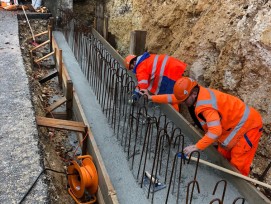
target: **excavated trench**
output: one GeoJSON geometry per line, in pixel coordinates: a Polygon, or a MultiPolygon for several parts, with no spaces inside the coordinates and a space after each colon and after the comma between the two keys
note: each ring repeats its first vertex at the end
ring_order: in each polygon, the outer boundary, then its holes
{"type": "MultiPolygon", "coordinates": [[[[129,203],[138,202],[139,194],[134,201],[127,192],[128,187],[130,192],[138,192],[137,187],[142,189],[149,202],[161,203],[168,202],[182,202],[191,199],[196,203],[204,203],[221,199],[228,203],[234,202],[234,200],[242,197],[240,192],[235,188],[230,179],[225,180],[226,175],[202,165],[191,162],[188,164],[183,161],[183,157],[178,153],[182,152],[183,146],[192,143],[192,140],[163,113],[157,105],[148,103],[143,97],[135,103],[131,103],[132,92],[135,86],[133,79],[122,67],[120,57],[116,56],[105,49],[102,39],[97,39],[93,33],[84,36],[80,33],[81,26],[71,23],[63,31],[69,45],[74,54],[78,64],[69,62],[73,59],[70,52],[62,57],[67,59],[66,63],[71,65],[69,72],[74,83],[81,81],[75,88],[79,96],[83,97],[81,102],[85,107],[87,116],[93,132],[96,141],[100,149],[106,167],[121,203],[126,203],[129,199],[129,203]],[[224,190],[225,193],[223,199],[215,194],[215,186],[223,182],[225,189],[220,188],[220,196],[224,190]],[[146,171],[159,180],[155,187],[146,177],[146,171]],[[124,180],[132,174],[137,184],[136,186],[119,180],[124,180]],[[131,170],[128,172],[122,170],[127,168],[131,170]],[[173,166],[174,156],[177,159],[173,166]],[[119,156],[120,148],[123,152],[119,156]],[[189,193],[190,186],[193,186],[191,191],[189,193]],[[126,158],[128,162],[122,162],[126,158]],[[96,107],[95,111],[91,106],[96,107]],[[93,100],[95,95],[97,100],[93,100]],[[97,107],[102,107],[99,111],[97,107]],[[159,186],[163,189],[158,190],[159,186]],[[98,101],[100,105],[96,105],[98,101]],[[105,122],[107,117],[107,125],[105,122]],[[107,126],[111,124],[111,128],[107,126]]],[[[64,38],[60,32],[54,32],[55,39],[63,50],[68,49],[64,38]]],[[[196,156],[204,159],[209,160],[205,153],[193,152],[196,156]]]]}
{"type": "MultiPolygon", "coordinates": [[[[83,96],[82,104],[91,115],[87,116],[111,180],[116,190],[120,203],[150,203],[154,200],[154,203],[177,202],[183,203],[188,199],[192,199],[194,203],[205,203],[219,199],[225,194],[223,198],[225,203],[231,203],[242,195],[230,180],[225,179],[225,175],[218,171],[192,161],[185,161],[179,153],[185,145],[192,143],[192,140],[163,113],[158,105],[149,103],[143,98],[133,104],[130,103],[134,83],[132,78],[111,55],[104,47],[102,43],[92,35],[80,38],[75,38],[72,33],[66,33],[71,47],[78,62],[70,73],[74,84],[81,82],[74,88],[79,92],[83,92],[89,94],[83,96]],[[159,179],[155,187],[146,176],[147,171],[159,179]],[[173,165],[175,157],[177,162],[173,165]],[[217,184],[216,190],[213,196],[213,193],[217,184]]],[[[45,137],[54,134],[51,149],[44,138],[42,139],[46,152],[45,160],[52,166],[61,169],[69,164],[60,162],[59,154],[69,160],[68,152],[74,150],[66,139],[70,142],[67,132],[55,132],[42,129],[40,133],[45,137]],[[64,134],[65,139],[60,139],[64,134]]],[[[35,83],[34,79],[38,73],[44,75],[41,70],[29,71],[36,88],[33,89],[37,103],[36,108],[43,115],[43,108],[49,105],[56,96],[61,96],[61,91],[49,91],[54,81],[48,83],[43,88],[35,83]]],[[[53,180],[51,190],[53,202],[73,203],[66,191],[66,182],[64,177],[52,175],[53,180]]],[[[192,155],[208,161],[208,156],[204,153],[196,152],[192,155]]],[[[73,59],[68,50],[63,49],[63,55],[67,54],[69,61],[73,59]]],[[[59,33],[55,33],[56,39],[61,38],[59,33]]],[[[29,61],[25,60],[26,66],[30,66],[29,61]]]]}

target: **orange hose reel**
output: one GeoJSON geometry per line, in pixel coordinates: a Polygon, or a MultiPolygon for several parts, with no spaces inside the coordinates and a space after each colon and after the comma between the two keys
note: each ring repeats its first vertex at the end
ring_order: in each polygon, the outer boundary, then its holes
{"type": "Polygon", "coordinates": [[[90,201],[84,204],[88,204],[96,202],[96,196],[94,195],[97,191],[98,187],[98,176],[95,165],[94,164],[90,155],[85,155],[83,156],[78,156],[77,158],[82,160],[81,164],[83,164],[81,166],[75,161],[73,159],[72,163],[68,168],[68,174],[76,174],[74,175],[69,175],[68,178],[68,182],[70,187],[68,190],[69,193],[78,204],[82,203],[79,200],[85,195],[85,191],[86,191],[95,198],[90,201]]]}

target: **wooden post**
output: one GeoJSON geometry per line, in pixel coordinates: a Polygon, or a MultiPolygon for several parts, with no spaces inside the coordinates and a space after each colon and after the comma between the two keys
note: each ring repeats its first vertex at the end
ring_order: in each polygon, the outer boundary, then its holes
{"type": "Polygon", "coordinates": [[[103,35],[104,19],[103,21],[104,17],[104,12],[103,3],[102,1],[98,1],[96,4],[96,15],[95,13],[96,19],[96,30],[102,35],[103,35]]]}
{"type": "Polygon", "coordinates": [[[55,27],[54,24],[54,17],[50,17],[49,20],[49,24],[52,28],[53,31],[55,27]]]}
{"type": "Polygon", "coordinates": [[[87,152],[87,148],[88,134],[87,136],[88,132],[88,128],[86,125],[85,132],[83,134],[82,139],[84,139],[82,142],[82,148],[81,146],[82,151],[82,155],[85,155],[87,152]]]}
{"type": "Polygon", "coordinates": [[[49,35],[50,44],[49,42],[50,52],[52,52],[52,28],[49,24],[48,29],[49,34],[48,32],[49,35]]]}
{"type": "Polygon", "coordinates": [[[55,46],[54,51],[54,53],[53,58],[56,64],[57,64],[57,48],[55,46]]]}
{"type": "Polygon", "coordinates": [[[30,58],[31,68],[33,71],[34,67],[34,61],[33,52],[34,51],[30,50],[30,58]]]}
{"type": "Polygon", "coordinates": [[[71,119],[72,117],[72,109],[73,103],[72,105],[73,101],[73,84],[72,80],[67,80],[67,84],[66,97],[67,100],[66,105],[67,119],[71,119]]]}
{"type": "Polygon", "coordinates": [[[62,84],[62,72],[63,68],[62,57],[62,49],[59,49],[58,54],[58,61],[59,59],[58,66],[58,77],[59,85],[61,88],[62,84]]]}
{"type": "Polygon", "coordinates": [[[135,31],[131,31],[130,40],[130,48],[129,52],[130,54],[139,55],[143,54],[145,50],[146,37],[147,33],[146,31],[136,30],[135,31]]]}
{"type": "Polygon", "coordinates": [[[107,40],[108,38],[108,16],[105,16],[104,18],[104,22],[103,35],[104,39],[107,40]]]}
{"type": "Polygon", "coordinates": [[[97,30],[97,17],[95,15],[94,19],[93,28],[97,30]]]}

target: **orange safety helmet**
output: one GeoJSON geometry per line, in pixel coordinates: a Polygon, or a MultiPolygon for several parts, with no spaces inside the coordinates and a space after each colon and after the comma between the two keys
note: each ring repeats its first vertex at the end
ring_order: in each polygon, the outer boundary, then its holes
{"type": "Polygon", "coordinates": [[[129,69],[131,61],[137,56],[135,55],[129,55],[125,58],[124,63],[125,67],[129,70],[130,70],[130,67],[129,69]]]}
{"type": "Polygon", "coordinates": [[[197,86],[197,82],[194,80],[188,77],[183,77],[179,79],[178,79],[175,84],[173,90],[175,96],[178,100],[182,101],[182,102],[186,100],[190,94],[190,93],[195,86],[197,86]]]}

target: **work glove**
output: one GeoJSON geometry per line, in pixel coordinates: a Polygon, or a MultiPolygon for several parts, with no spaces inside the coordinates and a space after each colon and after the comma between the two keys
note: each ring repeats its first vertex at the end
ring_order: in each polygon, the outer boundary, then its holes
{"type": "Polygon", "coordinates": [[[134,91],[132,97],[128,100],[128,104],[133,105],[139,100],[140,96],[141,96],[138,92],[134,91]]]}

